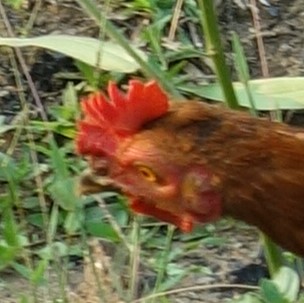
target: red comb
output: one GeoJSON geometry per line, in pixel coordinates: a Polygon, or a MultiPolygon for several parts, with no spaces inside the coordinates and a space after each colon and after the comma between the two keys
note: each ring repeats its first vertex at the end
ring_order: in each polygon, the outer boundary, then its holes
{"type": "Polygon", "coordinates": [[[76,140],[77,149],[80,154],[87,154],[97,156],[114,153],[117,147],[119,140],[135,133],[140,129],[142,125],[159,117],[166,113],[169,107],[168,98],[155,81],[152,81],[145,84],[136,80],[129,81],[129,91],[125,94],[120,91],[115,83],[109,82],[108,89],[109,100],[100,92],[95,93],[87,97],[82,103],[82,110],[84,114],[84,119],[78,123],[78,127],[79,131],[76,140]]]}

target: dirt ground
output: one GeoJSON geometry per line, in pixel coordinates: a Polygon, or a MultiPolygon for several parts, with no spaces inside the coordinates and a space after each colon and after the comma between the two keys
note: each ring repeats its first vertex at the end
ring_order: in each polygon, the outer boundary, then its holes
{"type": "MultiPolygon", "coordinates": [[[[217,8],[219,16],[227,58],[231,63],[230,31],[236,31],[239,35],[244,46],[252,78],[263,77],[262,68],[267,72],[263,59],[267,62],[269,76],[304,76],[304,0],[284,1],[275,0],[262,1],[270,4],[264,5],[257,1],[258,8],[256,21],[260,24],[265,50],[265,54],[260,57],[261,49],[257,46],[255,31],[256,27],[253,23],[252,11],[245,5],[246,0],[222,0],[217,8]]],[[[183,287],[197,285],[208,285],[218,283],[236,283],[256,285],[259,278],[266,275],[265,267],[259,255],[259,248],[257,232],[254,228],[232,228],[218,232],[228,240],[224,246],[201,246],[185,256],[181,262],[187,267],[193,264],[199,264],[210,267],[212,273],[206,275],[198,274],[191,274],[178,286],[183,287]]],[[[75,35],[98,36],[98,29],[73,1],[51,1],[46,0],[35,21],[28,36],[34,36],[46,34],[70,34],[75,35]]],[[[25,50],[24,55],[36,87],[45,106],[57,102],[66,83],[66,79],[54,76],[59,72],[65,72],[76,71],[71,60],[60,55],[39,50],[25,50]]],[[[10,119],[20,109],[13,72],[8,59],[0,50],[0,115],[4,115],[10,119]]],[[[172,302],[177,303],[216,303],[223,302],[223,298],[231,298],[235,295],[241,293],[240,289],[233,288],[227,289],[215,289],[208,291],[187,291],[171,296],[172,302]]],[[[0,302],[9,303],[16,302],[16,295],[29,292],[28,287],[22,279],[18,278],[11,272],[0,273],[0,302]]],[[[120,18],[119,11],[119,1],[111,1],[118,4],[114,5],[110,17],[116,24],[126,29],[131,38],[135,41],[137,29],[143,26],[144,18],[140,17],[136,19],[120,18]]],[[[17,36],[21,34],[31,13],[31,1],[27,1],[27,5],[20,11],[15,11],[5,6],[7,16],[17,36]]],[[[73,269],[72,273],[71,288],[77,291],[78,284],[83,278],[82,267],[73,269]]],[[[84,292],[82,302],[99,302],[85,295],[90,296],[89,292],[84,292]]],[[[0,36],[7,36],[4,23],[0,20],[0,36]]],[[[196,32],[188,31],[194,41],[198,36],[196,32]]],[[[184,26],[191,24],[191,20],[181,20],[184,26]]],[[[204,74],[204,70],[198,67],[198,71],[204,74]]],[[[29,93],[28,100],[32,103],[32,99],[29,93]]],[[[54,280],[54,290],[58,282],[54,280]]]]}

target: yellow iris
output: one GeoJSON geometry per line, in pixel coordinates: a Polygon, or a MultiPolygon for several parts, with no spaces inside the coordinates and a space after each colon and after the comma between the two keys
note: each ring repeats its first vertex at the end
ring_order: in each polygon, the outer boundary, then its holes
{"type": "Polygon", "coordinates": [[[155,174],[152,169],[148,168],[150,167],[140,165],[140,166],[137,167],[138,170],[142,176],[143,177],[148,181],[151,182],[156,182],[157,178],[155,174]]]}

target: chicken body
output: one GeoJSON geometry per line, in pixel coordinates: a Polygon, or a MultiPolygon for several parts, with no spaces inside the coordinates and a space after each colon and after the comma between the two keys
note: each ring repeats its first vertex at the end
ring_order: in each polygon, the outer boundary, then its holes
{"type": "MultiPolygon", "coordinates": [[[[288,250],[304,256],[304,135],[301,129],[252,117],[245,113],[230,110],[196,101],[173,102],[168,112],[159,118],[144,124],[139,131],[123,139],[112,154],[91,155],[87,152],[93,173],[103,178],[105,182],[99,189],[113,187],[118,189],[129,198],[131,208],[135,211],[175,224],[185,231],[190,231],[194,222],[203,223],[213,221],[223,216],[230,216],[256,226],[268,235],[276,242],[288,250]]],[[[81,182],[85,185],[87,178],[83,178],[81,182]]]]}

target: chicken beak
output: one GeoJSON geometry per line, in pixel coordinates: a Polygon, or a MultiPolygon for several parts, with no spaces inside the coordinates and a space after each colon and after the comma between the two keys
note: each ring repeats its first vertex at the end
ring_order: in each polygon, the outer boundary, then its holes
{"type": "MultiPolygon", "coordinates": [[[[174,225],[184,232],[188,232],[192,231],[194,223],[193,217],[186,213],[180,214],[173,212],[160,208],[157,204],[155,205],[127,195],[129,200],[129,204],[132,210],[137,213],[154,217],[158,219],[174,225]]],[[[92,169],[86,169],[80,176],[76,185],[76,191],[78,195],[86,195],[99,193],[105,191],[115,191],[122,192],[109,177],[101,175],[101,176],[92,171],[92,169]]]]}
{"type": "Polygon", "coordinates": [[[77,181],[76,186],[76,192],[79,196],[99,193],[105,191],[116,191],[118,190],[116,186],[114,184],[113,180],[106,176],[100,176],[95,173],[90,169],[87,169],[80,175],[77,181]]]}

